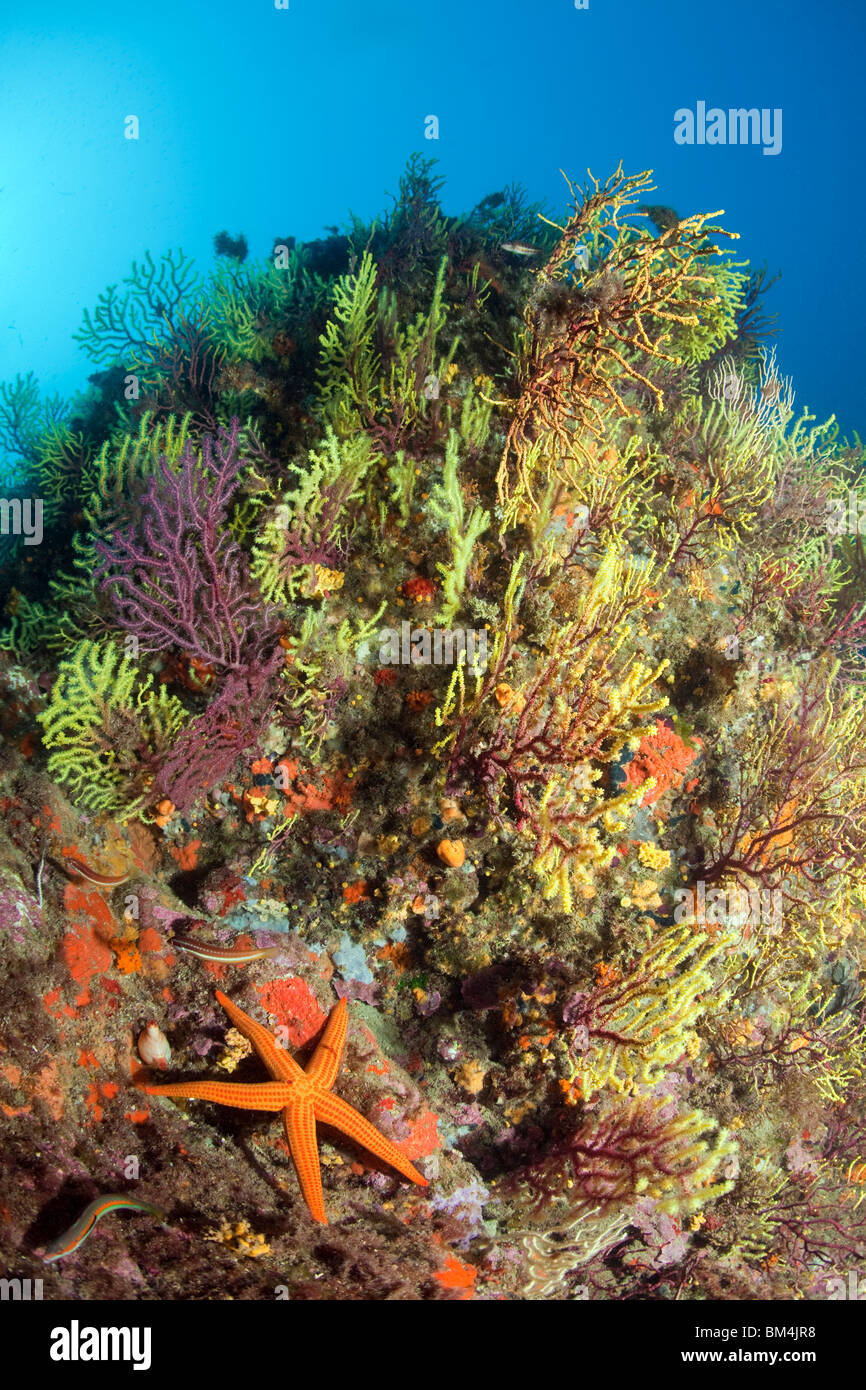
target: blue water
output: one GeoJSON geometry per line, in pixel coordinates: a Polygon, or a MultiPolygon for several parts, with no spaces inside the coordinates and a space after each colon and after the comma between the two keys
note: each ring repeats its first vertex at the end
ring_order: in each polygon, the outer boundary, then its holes
{"type": "Polygon", "coordinates": [[[862,227],[866,203],[860,167],[865,134],[861,92],[866,4],[733,0],[717,7],[686,0],[594,0],[582,11],[570,0],[411,3],[407,0],[290,0],[286,11],[267,0],[148,0],[148,4],[0,0],[0,381],[33,369],[44,391],[74,394],[92,369],[70,336],[106,284],[119,281],[144,251],[180,246],[205,269],[213,263],[212,236],[221,229],[248,234],[252,256],[268,254],[275,236],[317,237],[352,211],[367,219],[385,207],[412,150],[439,158],[445,212],[467,211],[488,193],[514,181],[558,211],[565,203],[560,167],[581,182],[588,166],[604,179],[622,159],[626,172],[655,169],[656,201],[686,214],[725,209],[725,225],[741,233],[737,253],[782,274],[767,303],[779,316],[778,351],[781,370],[793,377],[798,401],[823,418],[834,412],[844,431],[866,433],[866,415],[861,344],[866,305],[862,227]],[[782,152],[764,156],[761,146],[680,146],[673,141],[675,110],[712,106],[782,109],[782,152]],[[124,140],[124,118],[139,117],[140,139],[124,140]],[[438,116],[439,140],[425,139],[425,117],[438,116]]]}

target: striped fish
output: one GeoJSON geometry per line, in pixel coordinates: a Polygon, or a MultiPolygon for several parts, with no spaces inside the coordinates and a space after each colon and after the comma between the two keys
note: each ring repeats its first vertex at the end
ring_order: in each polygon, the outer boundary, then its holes
{"type": "Polygon", "coordinates": [[[200,959],[229,964],[242,964],[266,958],[272,958],[281,954],[283,948],[279,946],[264,948],[224,947],[202,942],[191,937],[175,936],[172,940],[172,945],[200,959]]]}
{"type": "Polygon", "coordinates": [[[162,1221],[166,1218],[160,1210],[145,1202],[119,1194],[102,1194],[93,1199],[69,1229],[46,1247],[43,1256],[44,1263],[48,1263],[68,1256],[85,1241],[96,1224],[102,1217],[114,1211],[126,1209],[144,1212],[162,1221]]]}
{"type": "Polygon", "coordinates": [[[75,856],[66,856],[64,863],[64,868],[83,878],[99,887],[106,888],[112,888],[126,882],[130,877],[133,870],[129,869],[117,875],[106,875],[94,869],[84,861],[75,856]]]}

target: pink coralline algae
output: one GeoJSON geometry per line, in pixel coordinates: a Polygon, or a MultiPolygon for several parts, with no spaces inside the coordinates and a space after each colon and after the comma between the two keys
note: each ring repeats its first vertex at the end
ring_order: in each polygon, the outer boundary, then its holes
{"type": "Polygon", "coordinates": [[[7,936],[17,944],[22,944],[26,941],[28,934],[39,927],[41,914],[37,901],[26,893],[12,886],[6,886],[0,879],[0,932],[7,936]]]}

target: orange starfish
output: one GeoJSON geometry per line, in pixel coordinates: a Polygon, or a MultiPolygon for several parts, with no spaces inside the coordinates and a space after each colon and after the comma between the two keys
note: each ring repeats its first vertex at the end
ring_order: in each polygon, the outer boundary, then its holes
{"type": "Polygon", "coordinates": [[[149,1094],[208,1100],[235,1108],[282,1112],[287,1140],[305,1200],[315,1221],[327,1224],[316,1138],[316,1119],[341,1130],[414,1183],[426,1187],[427,1182],[397,1148],[351,1105],[330,1092],[340,1065],[348,1024],[346,999],[341,998],[332,1011],[319,1042],[305,1070],[286,1051],[278,1046],[268,1031],[217,990],[216,997],[238,1031],[250,1040],[274,1080],[266,1083],[246,1084],[204,1081],[140,1087],[149,1094]]]}

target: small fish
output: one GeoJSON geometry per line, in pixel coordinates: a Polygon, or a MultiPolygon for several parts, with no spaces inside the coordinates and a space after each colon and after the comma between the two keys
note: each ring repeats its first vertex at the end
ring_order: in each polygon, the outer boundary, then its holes
{"type": "Polygon", "coordinates": [[[540,254],[539,249],[519,241],[502,242],[501,249],[512,254],[525,257],[534,256],[540,254]]]}
{"type": "Polygon", "coordinates": [[[69,1255],[83,1243],[101,1217],[114,1211],[124,1209],[142,1211],[164,1222],[165,1217],[162,1212],[148,1203],[118,1194],[103,1194],[95,1198],[85,1209],[77,1220],[62,1235],[45,1247],[42,1261],[49,1263],[69,1255]]]}
{"type": "Polygon", "coordinates": [[[193,938],[174,936],[172,945],[200,959],[231,964],[242,964],[265,958],[273,958],[281,953],[282,948],[278,946],[263,948],[222,947],[201,942],[193,938]]]}
{"type": "Polygon", "coordinates": [[[506,193],[503,191],[498,191],[488,195],[481,200],[477,207],[476,211],[483,213],[489,212],[503,205],[506,200],[506,193]]]}
{"type": "Polygon", "coordinates": [[[95,870],[84,861],[75,856],[67,856],[64,863],[64,867],[100,887],[111,888],[118,886],[129,879],[132,871],[129,869],[120,874],[114,875],[107,875],[95,870]]]}
{"type": "Polygon", "coordinates": [[[665,205],[639,205],[636,211],[649,217],[660,234],[675,229],[679,224],[680,220],[675,210],[665,205]]]}

